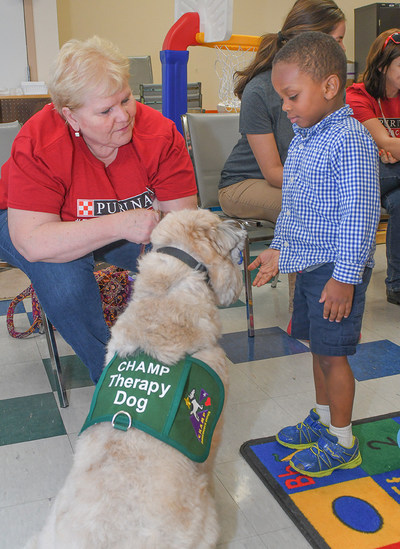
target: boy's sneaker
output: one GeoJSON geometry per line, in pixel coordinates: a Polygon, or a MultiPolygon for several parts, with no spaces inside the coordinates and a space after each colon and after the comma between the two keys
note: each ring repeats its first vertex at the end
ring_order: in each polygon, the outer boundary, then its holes
{"type": "Polygon", "coordinates": [[[335,469],[351,469],[356,467],[361,464],[362,460],[359,448],[358,438],[353,437],[353,444],[351,448],[346,448],[338,443],[338,438],[327,431],[319,438],[318,442],[311,447],[295,453],[289,463],[294,470],[302,474],[313,477],[321,477],[330,475],[335,469]]]}
{"type": "Polygon", "coordinates": [[[317,442],[323,433],[327,432],[328,426],[320,422],[320,415],[312,408],[308,417],[302,422],[296,425],[283,428],[276,436],[277,442],[286,447],[299,450],[308,448],[317,442]]]}

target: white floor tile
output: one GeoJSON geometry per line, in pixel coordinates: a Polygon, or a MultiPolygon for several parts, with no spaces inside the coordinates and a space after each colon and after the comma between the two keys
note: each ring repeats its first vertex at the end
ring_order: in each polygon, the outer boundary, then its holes
{"type": "Polygon", "coordinates": [[[256,534],[255,530],[240,510],[229,494],[218,480],[215,481],[215,495],[219,521],[221,530],[220,534],[219,543],[228,543],[236,540],[240,540],[255,536],[256,534]]]}
{"type": "Polygon", "coordinates": [[[293,524],[286,514],[282,509],[268,490],[249,466],[243,458],[233,462],[223,463],[219,464],[216,469],[216,473],[219,479],[238,506],[240,510],[258,534],[263,534],[275,530],[277,523],[283,527],[289,527],[293,524]]]}
{"type": "Polygon", "coordinates": [[[0,508],[17,505],[53,497],[57,494],[63,484],[72,463],[72,450],[67,436],[54,437],[0,447],[0,459],[2,475],[2,488],[0,492],[0,508]]]}
{"type": "Polygon", "coordinates": [[[45,369],[41,360],[34,361],[32,360],[26,362],[18,363],[8,363],[2,364],[1,369],[0,399],[16,398],[34,394],[50,392],[51,388],[45,369]]]}
{"type": "MultiPolygon", "coordinates": [[[[235,403],[245,403],[252,400],[257,400],[265,398],[268,396],[266,392],[260,388],[245,370],[242,365],[231,364],[229,368],[230,384],[227,396],[227,402],[232,404],[235,403]]],[[[263,363],[260,368],[264,367],[263,363]]]]}
{"type": "Polygon", "coordinates": [[[240,446],[246,441],[275,434],[276,430],[287,423],[290,419],[290,415],[278,405],[276,401],[270,398],[267,398],[248,402],[235,404],[227,403],[224,414],[224,422],[222,439],[222,443],[217,453],[217,463],[237,460],[239,453],[240,446]]]}
{"type": "Polygon", "coordinates": [[[388,376],[376,379],[368,380],[361,382],[362,386],[367,388],[374,393],[378,394],[387,400],[391,403],[393,408],[391,411],[398,410],[400,409],[400,374],[396,375],[388,376]]]}
{"type": "MultiPolygon", "coordinates": [[[[264,535],[260,536],[267,549],[309,549],[312,547],[305,538],[295,526],[290,526],[292,527],[277,530],[264,535]]],[[[345,540],[343,540],[343,548],[346,548],[345,540]]]]}
{"type": "Polygon", "coordinates": [[[273,398],[288,395],[295,395],[300,392],[313,390],[312,359],[311,354],[307,352],[295,355],[291,355],[283,357],[273,358],[267,360],[244,363],[240,365],[243,372],[249,375],[250,379],[268,395],[273,398]]]}
{"type": "MultiPolygon", "coordinates": [[[[89,412],[91,400],[94,393],[94,386],[87,386],[89,387],[78,388],[68,391],[69,406],[65,408],[58,407],[65,427],[68,434],[75,434],[79,433],[89,412]]],[[[58,398],[57,403],[58,405],[58,398]]]]}
{"type": "MultiPolygon", "coordinates": [[[[284,410],[291,418],[285,422],[285,416],[280,417],[276,428],[279,430],[287,425],[294,425],[303,420],[308,416],[309,412],[315,405],[315,392],[313,388],[304,392],[299,392],[295,395],[289,395],[277,397],[274,398],[275,403],[284,410]]],[[[276,430],[269,434],[276,434],[276,430]]]]}
{"type": "Polygon", "coordinates": [[[33,361],[37,361],[41,359],[35,340],[35,336],[22,339],[11,338],[8,334],[0,338],[0,343],[2,364],[12,364],[33,361]]]}
{"type": "Polygon", "coordinates": [[[231,541],[231,542],[219,544],[217,545],[217,549],[265,549],[265,545],[262,540],[259,536],[255,536],[250,538],[231,541]]]}
{"type": "MultiPolygon", "coordinates": [[[[379,392],[374,390],[373,386],[370,381],[364,381],[356,383],[356,390],[353,411],[353,420],[361,419],[394,412],[400,408],[400,397],[397,401],[397,408],[395,400],[379,392]]],[[[397,389],[400,393],[400,388],[397,389]]]]}
{"type": "Polygon", "coordinates": [[[0,509],[0,529],[1,535],[0,546],[4,549],[22,549],[26,543],[36,532],[40,531],[49,513],[52,502],[52,500],[46,498],[42,500],[24,504],[17,505],[0,509]]]}

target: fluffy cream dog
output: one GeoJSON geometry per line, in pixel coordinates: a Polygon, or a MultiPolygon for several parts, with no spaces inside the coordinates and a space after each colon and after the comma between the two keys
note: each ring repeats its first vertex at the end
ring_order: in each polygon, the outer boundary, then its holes
{"type": "MultiPolygon", "coordinates": [[[[88,427],[79,437],[72,469],[55,501],[48,519],[41,533],[28,544],[29,549],[130,549],[134,548],[169,549],[201,549],[216,547],[219,531],[215,506],[210,488],[210,475],[222,425],[220,420],[215,430],[208,458],[203,462],[196,462],[171,446],[137,428],[130,428],[125,431],[114,428],[109,421],[88,427]]],[[[228,381],[227,361],[222,348],[218,345],[221,329],[217,305],[227,306],[238,298],[242,285],[242,277],[237,261],[244,244],[245,232],[231,222],[222,222],[218,216],[205,210],[187,210],[168,214],[152,232],[153,250],[141,258],[132,298],[126,310],[119,318],[112,330],[106,362],[110,361],[116,353],[122,357],[134,354],[140,349],[164,365],[174,365],[187,355],[191,355],[212,367],[226,386],[228,381]],[[195,265],[191,266],[170,253],[172,247],[192,256],[195,265]]],[[[196,418],[202,409],[197,400],[191,411],[196,418]]]]}

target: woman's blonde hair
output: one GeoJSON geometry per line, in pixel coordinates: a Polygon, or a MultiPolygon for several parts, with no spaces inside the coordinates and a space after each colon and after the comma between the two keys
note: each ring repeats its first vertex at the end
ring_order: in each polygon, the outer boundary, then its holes
{"type": "Polygon", "coordinates": [[[400,29],[392,28],[381,33],[374,41],[371,46],[366,59],[366,68],[360,79],[364,84],[367,92],[376,99],[381,98],[386,98],[386,73],[388,68],[394,60],[400,56],[400,46],[391,40],[389,40],[385,48],[383,48],[387,38],[393,34],[400,33],[400,29]]]}
{"type": "Polygon", "coordinates": [[[301,33],[307,31],[319,31],[329,35],[340,22],[345,21],[345,17],[342,11],[333,0],[297,0],[288,14],[279,33],[269,33],[262,36],[260,45],[255,57],[248,67],[243,70],[236,73],[239,78],[235,87],[235,94],[241,99],[245,87],[248,82],[258,74],[271,69],[274,56],[288,40],[301,33]]]}
{"type": "Polygon", "coordinates": [[[52,77],[48,83],[48,87],[54,106],[61,115],[62,107],[68,107],[72,110],[79,108],[83,105],[87,96],[94,92],[101,97],[112,95],[122,90],[129,83],[129,60],[123,56],[117,47],[109,41],[94,36],[84,41],[73,39],[65,43],[61,48],[52,71],[52,77]]]}

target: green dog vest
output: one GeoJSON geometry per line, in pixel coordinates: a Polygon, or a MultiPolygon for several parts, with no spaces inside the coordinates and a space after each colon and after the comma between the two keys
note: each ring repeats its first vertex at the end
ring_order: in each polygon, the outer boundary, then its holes
{"type": "Polygon", "coordinates": [[[176,448],[193,461],[202,462],[208,458],[213,433],[223,407],[224,399],[224,386],[218,375],[205,363],[188,355],[174,366],[162,365],[144,352],[132,356],[122,357],[116,354],[104,370],[96,387],[88,416],[82,428],[81,432],[93,424],[110,421],[114,427],[125,431],[132,426],[139,429],[176,448]]]}

